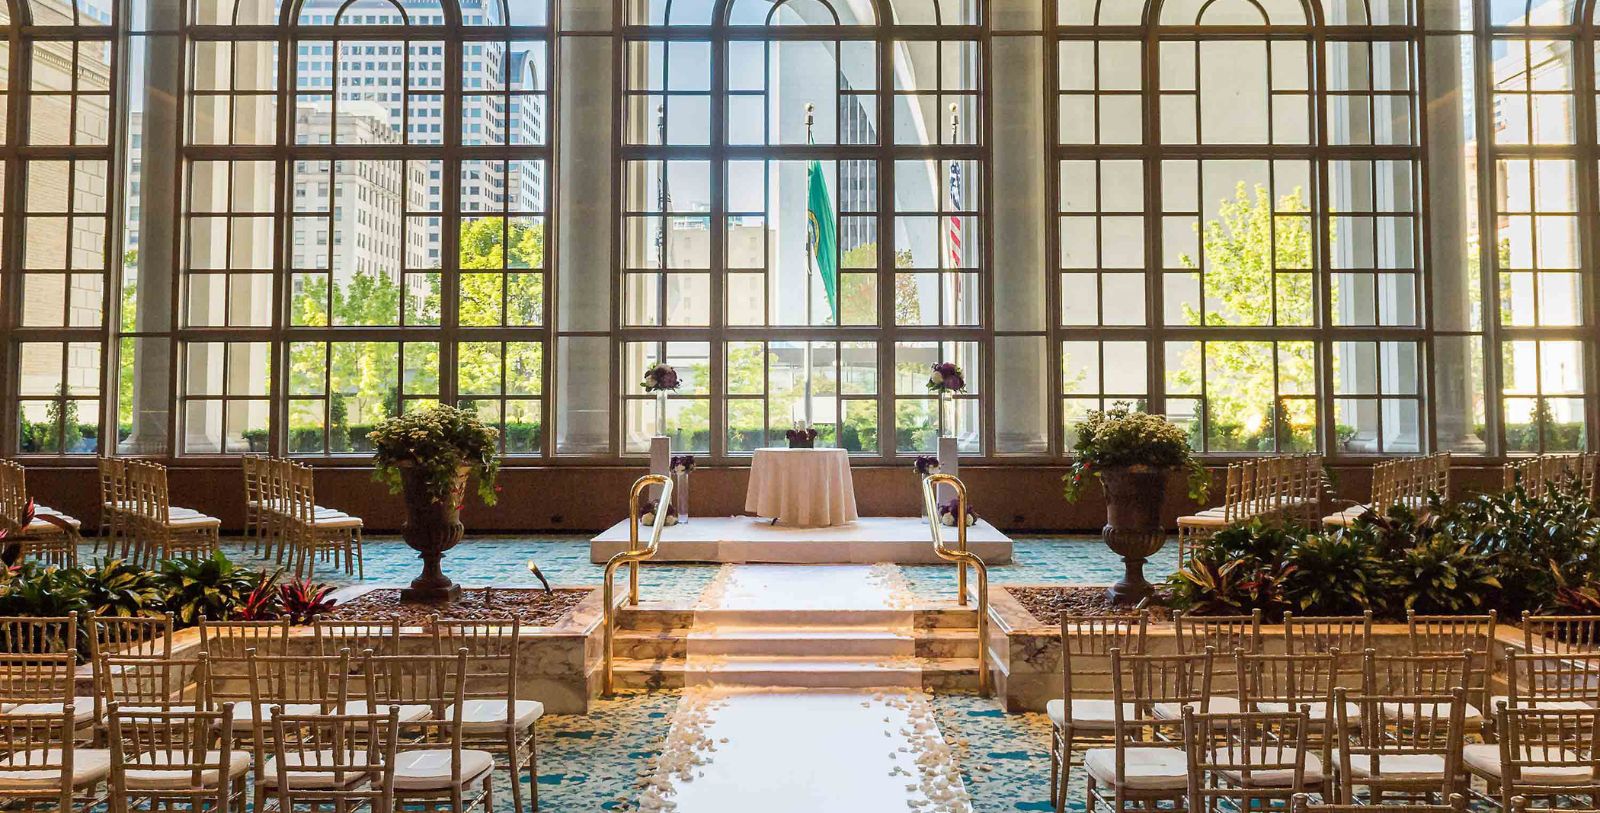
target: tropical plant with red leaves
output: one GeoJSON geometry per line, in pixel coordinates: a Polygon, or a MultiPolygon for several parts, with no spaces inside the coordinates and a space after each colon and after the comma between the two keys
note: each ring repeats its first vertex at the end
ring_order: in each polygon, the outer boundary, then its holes
{"type": "Polygon", "coordinates": [[[337,602],[329,597],[333,591],[332,586],[315,584],[308,579],[292,579],[282,583],[279,587],[279,600],[282,612],[289,618],[292,624],[300,625],[309,624],[317,618],[331,610],[337,602]]]}

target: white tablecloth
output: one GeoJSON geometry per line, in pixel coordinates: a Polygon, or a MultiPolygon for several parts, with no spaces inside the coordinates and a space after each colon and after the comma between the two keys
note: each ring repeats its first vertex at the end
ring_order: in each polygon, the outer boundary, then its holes
{"type": "Polygon", "coordinates": [[[844,449],[830,448],[802,449],[778,448],[763,448],[755,450],[744,510],[760,517],[776,519],[780,525],[799,527],[822,527],[840,525],[855,521],[858,517],[848,456],[844,449]]]}

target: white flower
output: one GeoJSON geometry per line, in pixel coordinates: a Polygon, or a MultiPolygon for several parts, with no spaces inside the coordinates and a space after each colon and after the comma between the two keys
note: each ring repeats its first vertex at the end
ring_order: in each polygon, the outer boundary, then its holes
{"type": "Polygon", "coordinates": [[[655,387],[657,384],[657,378],[653,375],[647,375],[644,379],[644,383],[646,387],[655,387]]]}
{"type": "Polygon", "coordinates": [[[941,385],[944,383],[944,377],[938,370],[932,372],[929,379],[932,384],[941,385]]]}

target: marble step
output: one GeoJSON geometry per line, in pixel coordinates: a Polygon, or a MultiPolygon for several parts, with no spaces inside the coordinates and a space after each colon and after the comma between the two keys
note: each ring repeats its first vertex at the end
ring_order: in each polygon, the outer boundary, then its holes
{"type": "Polygon", "coordinates": [[[925,607],[907,611],[878,609],[868,610],[795,610],[703,608],[652,606],[647,603],[638,607],[622,607],[617,615],[617,629],[648,630],[671,630],[692,628],[698,626],[762,626],[789,627],[812,626],[858,626],[886,628],[903,626],[908,612],[911,616],[911,627],[920,630],[975,630],[977,618],[975,608],[954,606],[925,607]]]}
{"type": "Polygon", "coordinates": [[[937,690],[973,689],[977,687],[977,664],[975,658],[913,658],[875,659],[808,657],[751,657],[731,656],[663,660],[617,659],[614,672],[617,685],[622,688],[665,689],[699,685],[794,688],[854,688],[909,687],[937,690]]]}
{"type": "Polygon", "coordinates": [[[616,639],[617,657],[655,660],[685,657],[691,651],[697,654],[803,656],[808,654],[839,656],[891,656],[912,655],[928,658],[975,658],[977,653],[976,631],[971,629],[941,629],[919,630],[914,633],[846,627],[785,629],[739,627],[713,629],[619,630],[616,639]]]}

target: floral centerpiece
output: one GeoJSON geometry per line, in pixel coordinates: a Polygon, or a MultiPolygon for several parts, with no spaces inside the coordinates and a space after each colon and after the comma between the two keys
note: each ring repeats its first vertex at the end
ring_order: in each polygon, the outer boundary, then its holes
{"type": "MultiPolygon", "coordinates": [[[[940,524],[951,527],[957,526],[957,516],[959,512],[959,499],[953,498],[940,504],[938,508],[940,524]]],[[[979,517],[973,507],[969,504],[966,511],[966,525],[970,527],[975,525],[979,517]]]]}
{"type": "Polygon", "coordinates": [[[794,428],[787,430],[785,434],[789,448],[814,448],[818,433],[816,429],[797,421],[794,428]]]}
{"type": "Polygon", "coordinates": [[[499,468],[498,431],[482,423],[474,413],[443,405],[390,418],[378,424],[368,436],[374,446],[374,478],[389,484],[393,492],[403,492],[409,516],[402,531],[407,544],[420,553],[424,570],[402,594],[403,601],[454,601],[460,589],[443,574],[440,563],[445,552],[459,543],[465,530],[459,518],[469,481],[486,504],[494,504],[498,492],[495,483],[499,468]]]}
{"type": "Polygon", "coordinates": [[[674,499],[678,522],[687,522],[689,518],[688,501],[688,494],[689,476],[695,469],[697,465],[696,457],[692,454],[672,455],[669,464],[669,470],[674,480],[674,499]]]}
{"type": "MultiPolygon", "coordinates": [[[[640,525],[653,526],[656,520],[656,515],[660,508],[658,500],[651,500],[641,506],[639,519],[640,525]]],[[[665,526],[677,525],[680,520],[677,508],[669,504],[665,507],[666,515],[664,522],[665,526]]]]}
{"type": "Polygon", "coordinates": [[[1138,601],[1154,589],[1143,577],[1143,562],[1163,546],[1167,537],[1160,521],[1169,475],[1179,469],[1186,474],[1189,496],[1197,502],[1205,499],[1209,489],[1209,474],[1190,450],[1186,431],[1160,416],[1134,411],[1127,402],[1119,402],[1109,410],[1093,412],[1076,425],[1075,461],[1063,479],[1066,500],[1077,502],[1088,477],[1100,480],[1107,502],[1107,523],[1102,531],[1105,544],[1124,558],[1126,576],[1109,590],[1113,599],[1122,602],[1138,601]]]}
{"type": "Polygon", "coordinates": [[[941,469],[939,458],[931,455],[918,455],[913,462],[913,468],[917,472],[918,476],[923,478],[940,473],[941,469]]]}
{"type": "Polygon", "coordinates": [[[953,435],[956,431],[956,416],[954,408],[954,394],[966,392],[964,372],[960,366],[953,362],[946,361],[933,364],[926,388],[940,397],[939,428],[941,436],[953,435]]]}
{"type": "Polygon", "coordinates": [[[657,403],[657,434],[666,435],[667,411],[667,401],[668,393],[677,391],[681,385],[681,379],[675,368],[665,363],[657,363],[646,370],[642,379],[641,385],[644,391],[655,395],[657,403]]]}

